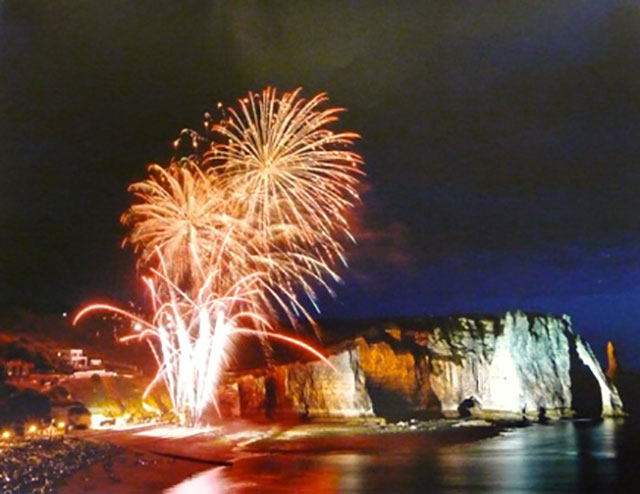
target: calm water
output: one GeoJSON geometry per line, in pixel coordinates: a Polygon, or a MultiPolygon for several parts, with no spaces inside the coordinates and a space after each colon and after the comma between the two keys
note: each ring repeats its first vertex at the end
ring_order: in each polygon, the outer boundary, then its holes
{"type": "Polygon", "coordinates": [[[407,493],[417,492],[440,493],[480,493],[627,492],[640,493],[640,427],[636,422],[608,421],[601,422],[564,422],[548,426],[539,425],[507,432],[501,436],[470,444],[446,447],[435,447],[425,442],[425,438],[413,436],[381,442],[375,451],[310,454],[287,453],[256,456],[238,461],[230,468],[216,468],[203,473],[169,490],[166,494],[207,493],[293,492],[298,493],[407,493]]]}

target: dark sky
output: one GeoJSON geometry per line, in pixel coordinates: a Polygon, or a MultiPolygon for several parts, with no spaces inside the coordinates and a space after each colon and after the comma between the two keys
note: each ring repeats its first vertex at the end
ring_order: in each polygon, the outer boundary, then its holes
{"type": "Polygon", "coordinates": [[[286,90],[302,85],[307,96],[326,89],[334,104],[347,107],[342,126],[362,133],[358,149],[365,157],[369,191],[365,194],[360,239],[337,300],[324,302],[325,315],[344,317],[502,311],[515,308],[572,314],[575,326],[600,352],[607,338],[617,343],[623,362],[640,365],[640,9],[637,2],[559,0],[510,2],[433,0],[422,2],[214,2],[36,1],[0,1],[0,307],[24,306],[40,311],[70,310],[86,300],[101,297],[127,301],[137,292],[133,256],[119,247],[123,231],[117,220],[128,203],[127,184],[144,176],[145,164],[169,159],[171,141],[183,127],[199,125],[204,111],[270,84],[286,90]]]}

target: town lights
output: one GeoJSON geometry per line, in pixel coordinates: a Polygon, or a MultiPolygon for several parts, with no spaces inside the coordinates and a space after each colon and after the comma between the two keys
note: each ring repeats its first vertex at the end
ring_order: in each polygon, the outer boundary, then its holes
{"type": "Polygon", "coordinates": [[[11,431],[7,430],[4,430],[2,433],[2,439],[6,439],[5,440],[10,438],[12,434],[11,431]]]}
{"type": "Polygon", "coordinates": [[[65,429],[66,425],[67,424],[63,421],[59,421],[57,424],[57,427],[60,429],[65,429]]]}
{"type": "Polygon", "coordinates": [[[123,426],[127,424],[131,418],[131,414],[130,413],[126,413],[118,417],[115,418],[115,426],[123,426]]]}
{"type": "Polygon", "coordinates": [[[29,426],[27,430],[29,434],[35,434],[38,430],[38,429],[37,425],[33,424],[29,426]]]}
{"type": "Polygon", "coordinates": [[[94,429],[101,427],[103,423],[107,418],[105,415],[101,414],[92,414],[91,417],[91,428],[94,429]]]}

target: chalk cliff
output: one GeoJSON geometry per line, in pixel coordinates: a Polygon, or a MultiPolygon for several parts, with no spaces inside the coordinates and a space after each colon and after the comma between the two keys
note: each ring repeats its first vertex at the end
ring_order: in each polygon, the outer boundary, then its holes
{"type": "Polygon", "coordinates": [[[487,418],[557,418],[574,416],[623,415],[623,406],[617,390],[605,375],[587,342],[572,331],[570,317],[513,312],[501,317],[453,317],[416,320],[378,325],[328,348],[327,352],[336,371],[319,361],[291,363],[229,377],[224,394],[229,415],[271,419],[290,416],[316,418],[345,417],[381,417],[399,419],[413,417],[470,415],[487,418]]]}

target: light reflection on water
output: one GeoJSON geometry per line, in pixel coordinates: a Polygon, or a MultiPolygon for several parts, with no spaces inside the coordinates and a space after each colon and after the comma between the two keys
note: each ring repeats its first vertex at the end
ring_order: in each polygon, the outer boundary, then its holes
{"type": "Polygon", "coordinates": [[[224,467],[218,467],[205,471],[195,475],[175,486],[165,490],[165,494],[205,493],[210,494],[223,494],[230,491],[231,487],[221,476],[219,471],[224,467]]]}
{"type": "Polygon", "coordinates": [[[539,425],[507,432],[501,436],[471,444],[436,448],[426,444],[429,438],[414,436],[394,440],[374,451],[325,453],[290,453],[259,455],[239,460],[230,468],[221,467],[207,471],[168,490],[166,494],[278,492],[313,493],[403,493],[407,492],[456,493],[481,493],[624,492],[640,492],[636,476],[640,476],[640,465],[635,455],[640,452],[636,425],[608,420],[601,422],[563,422],[550,426],[539,425]]]}

